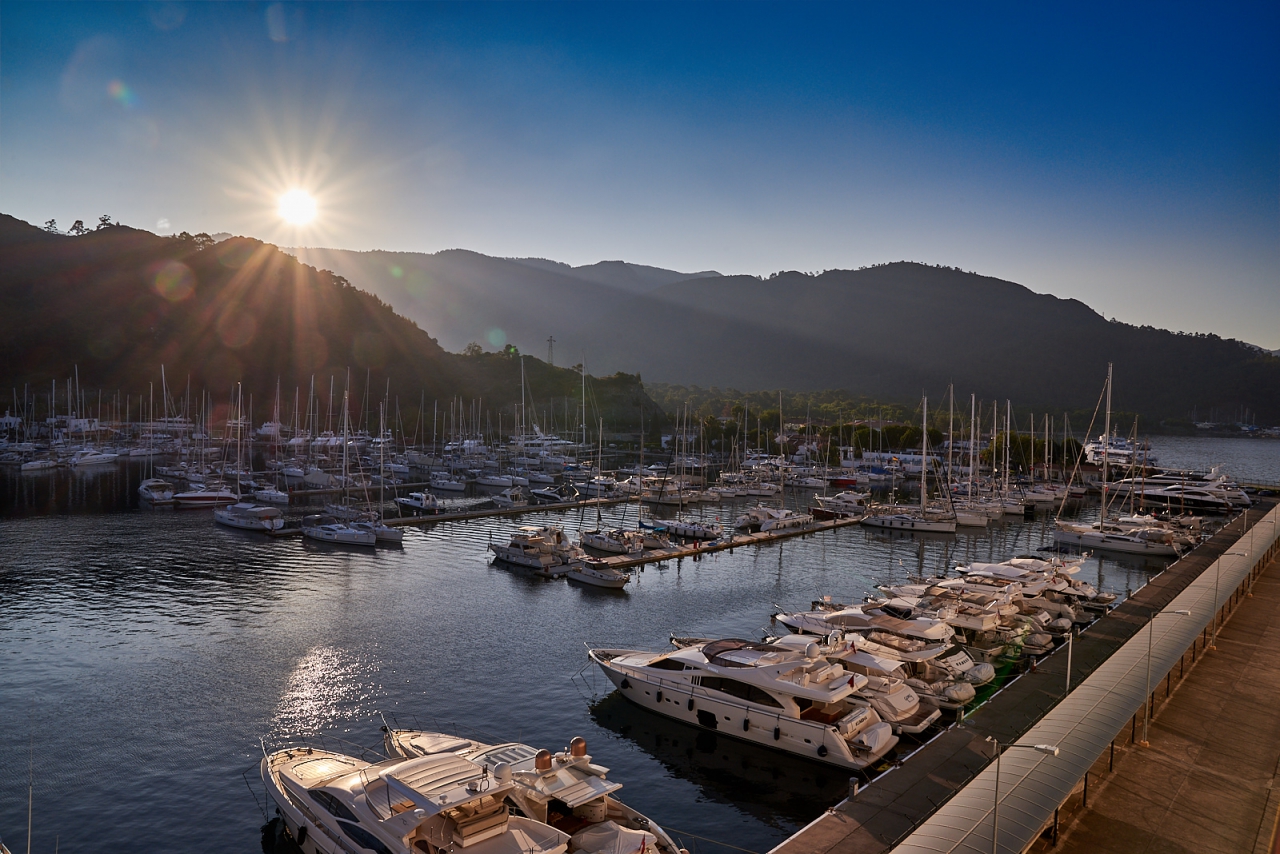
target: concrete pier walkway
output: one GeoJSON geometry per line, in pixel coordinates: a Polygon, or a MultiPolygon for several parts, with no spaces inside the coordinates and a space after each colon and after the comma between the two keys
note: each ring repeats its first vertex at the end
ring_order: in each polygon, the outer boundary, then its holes
{"type": "Polygon", "coordinates": [[[1280,800],[1280,559],[1276,559],[1267,568],[1218,634],[1215,650],[1207,650],[1162,707],[1156,706],[1147,748],[1126,745],[1115,754],[1114,770],[1108,773],[1109,757],[1104,756],[1090,776],[1089,806],[1062,825],[1057,846],[1046,841],[1037,844],[1036,851],[1142,854],[1146,852],[1221,852],[1225,854],[1270,854],[1277,849],[1276,826],[1280,800]]]}

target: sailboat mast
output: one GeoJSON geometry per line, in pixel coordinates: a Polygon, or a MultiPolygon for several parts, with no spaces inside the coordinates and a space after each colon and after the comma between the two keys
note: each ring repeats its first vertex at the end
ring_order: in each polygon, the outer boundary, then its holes
{"type": "Polygon", "coordinates": [[[968,497],[971,502],[974,497],[975,458],[976,444],[976,394],[971,394],[971,419],[969,437],[970,444],[969,451],[969,466],[968,497]]]}
{"type": "Polygon", "coordinates": [[[922,438],[921,453],[922,457],[921,466],[921,492],[920,507],[923,515],[927,502],[927,397],[924,397],[922,405],[922,438]]]}
{"type": "Polygon", "coordinates": [[[1108,363],[1106,386],[1106,406],[1104,420],[1103,453],[1102,512],[1101,520],[1105,522],[1107,510],[1109,457],[1110,425],[1112,398],[1112,363],[1108,363]]]}

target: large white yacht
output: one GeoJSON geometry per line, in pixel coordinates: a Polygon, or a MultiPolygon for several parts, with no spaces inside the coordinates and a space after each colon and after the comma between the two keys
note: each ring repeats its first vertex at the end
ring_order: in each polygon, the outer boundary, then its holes
{"type": "Polygon", "coordinates": [[[538,820],[513,814],[506,798],[516,787],[510,765],[490,768],[448,751],[410,759],[398,758],[375,763],[329,751],[306,747],[274,751],[259,763],[262,780],[292,836],[304,854],[372,851],[378,854],[447,854],[460,847],[470,854],[566,854],[571,836],[538,820]]]}
{"type": "Polygon", "coordinates": [[[649,850],[659,854],[685,854],[658,824],[615,798],[621,784],[607,780],[608,769],[593,763],[584,739],[575,736],[564,750],[555,753],[520,743],[488,744],[443,733],[384,727],[384,748],[388,755],[407,759],[444,754],[455,755],[481,766],[495,779],[508,772],[514,785],[504,796],[514,815],[523,815],[570,834],[569,850],[586,854],[638,854],[649,850]]]}
{"type": "Polygon", "coordinates": [[[626,698],[643,707],[684,722],[844,768],[860,770],[879,760],[897,744],[898,738],[867,701],[854,695],[869,680],[823,658],[816,643],[803,650],[736,639],[700,642],[687,647],[660,653],[621,649],[590,649],[588,654],[626,698]]]}
{"type": "Polygon", "coordinates": [[[1164,557],[1177,557],[1181,550],[1170,532],[1159,528],[1123,528],[1111,523],[1098,523],[1084,525],[1060,521],[1056,525],[1054,533],[1055,545],[1084,549],[1100,549],[1119,552],[1164,557]]]}
{"type": "MultiPolygon", "coordinates": [[[[870,653],[858,652],[852,641],[845,642],[838,635],[827,640],[835,642],[821,645],[821,653],[830,660],[835,661],[834,655],[840,653],[839,663],[847,670],[866,677],[867,683],[859,692],[871,705],[885,722],[889,723],[895,733],[920,734],[940,718],[941,713],[936,703],[922,702],[922,698],[908,683],[906,674],[889,673],[878,667],[865,665],[879,663],[870,653]]],[[[798,635],[789,635],[771,640],[773,643],[804,650],[813,639],[798,635]]]]}

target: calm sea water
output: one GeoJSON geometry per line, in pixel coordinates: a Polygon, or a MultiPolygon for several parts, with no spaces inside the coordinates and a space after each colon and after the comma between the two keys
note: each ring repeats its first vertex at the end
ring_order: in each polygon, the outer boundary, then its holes
{"type": "MultiPolygon", "coordinates": [[[[672,829],[694,852],[726,854],[729,850],[692,835],[762,853],[843,796],[848,776],[819,765],[705,733],[638,710],[610,693],[606,678],[586,666],[586,643],[662,649],[670,633],[760,638],[774,604],[800,609],[822,594],[856,600],[878,583],[946,571],[963,559],[1001,560],[1051,542],[1049,520],[1007,522],[980,534],[934,539],[891,538],[858,527],[648,568],[621,594],[540,580],[489,565],[487,544],[508,537],[516,519],[476,520],[407,530],[403,548],[366,553],[338,551],[219,528],[207,511],[153,512],[127,508],[140,471],[123,467],[94,474],[29,477],[0,473],[0,614],[0,835],[16,852],[25,838],[29,756],[34,778],[34,850],[119,851],[257,851],[262,814],[240,775],[261,757],[260,743],[321,734],[371,746],[379,743],[379,712],[431,728],[457,725],[558,750],[577,734],[624,788],[623,799],[672,829]]],[[[1093,558],[1082,574],[1101,588],[1121,594],[1141,586],[1158,565],[1093,558]]],[[[529,514],[518,522],[553,523],[575,530],[595,524],[594,511],[529,514]]],[[[605,509],[605,523],[635,523],[635,506],[605,509]]],[[[705,510],[709,517],[733,515],[726,508],[705,510]]]]}

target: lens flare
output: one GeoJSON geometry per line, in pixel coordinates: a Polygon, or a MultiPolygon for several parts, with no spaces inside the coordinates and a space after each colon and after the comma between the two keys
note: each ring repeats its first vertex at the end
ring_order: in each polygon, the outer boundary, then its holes
{"type": "Polygon", "coordinates": [[[109,82],[107,89],[109,96],[127,108],[135,106],[137,102],[137,95],[132,89],[121,81],[117,79],[109,82]]]}
{"type": "Polygon", "coordinates": [[[308,193],[300,189],[294,189],[285,193],[280,197],[278,205],[278,212],[281,218],[293,225],[305,225],[315,218],[317,210],[316,200],[308,193]]]}

